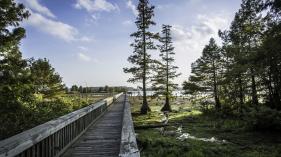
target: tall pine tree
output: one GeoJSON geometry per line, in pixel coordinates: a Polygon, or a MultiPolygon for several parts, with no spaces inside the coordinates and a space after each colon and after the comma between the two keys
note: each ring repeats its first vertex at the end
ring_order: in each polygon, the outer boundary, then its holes
{"type": "Polygon", "coordinates": [[[162,35],[159,40],[162,45],[159,45],[160,55],[161,60],[160,60],[156,69],[156,74],[154,77],[153,81],[154,81],[153,85],[154,91],[155,89],[158,94],[163,94],[165,97],[165,103],[161,111],[171,111],[170,100],[170,98],[172,95],[173,90],[177,88],[177,84],[173,83],[173,79],[174,79],[180,75],[175,70],[179,68],[178,67],[173,65],[174,61],[175,61],[174,57],[175,53],[174,52],[174,48],[172,43],[171,30],[171,26],[167,25],[163,25],[162,28],[162,35]]]}
{"type": "Polygon", "coordinates": [[[149,31],[150,26],[155,25],[155,22],[151,19],[154,15],[154,6],[150,6],[149,1],[147,0],[140,0],[137,8],[138,12],[138,15],[136,19],[135,23],[137,27],[137,31],[131,34],[131,37],[134,37],[134,41],[135,42],[130,45],[134,48],[133,54],[127,60],[135,66],[128,68],[124,68],[124,72],[126,73],[130,73],[134,76],[127,81],[130,82],[142,82],[143,97],[143,101],[141,109],[141,114],[146,114],[150,109],[147,100],[146,86],[149,79],[150,79],[152,58],[151,60],[151,54],[148,54],[148,50],[155,50],[156,46],[154,45],[153,40],[157,38],[158,35],[153,33],[149,31]]]}
{"type": "Polygon", "coordinates": [[[234,37],[237,39],[231,38],[234,42],[235,40],[239,39],[240,43],[236,46],[239,50],[239,54],[234,55],[239,58],[238,61],[241,66],[245,68],[245,75],[249,82],[251,82],[250,87],[252,103],[257,106],[259,102],[258,103],[257,80],[257,73],[259,69],[257,69],[257,55],[258,49],[260,45],[262,31],[263,27],[261,19],[260,12],[262,8],[262,0],[243,0],[241,5],[241,9],[237,13],[232,25],[231,32],[232,37],[234,37]]]}
{"type": "Polygon", "coordinates": [[[211,38],[208,45],[205,46],[202,56],[196,62],[192,64],[192,74],[189,79],[189,82],[185,82],[183,87],[187,92],[192,93],[197,93],[202,94],[214,99],[216,111],[221,109],[221,104],[219,96],[220,75],[221,63],[221,53],[220,49],[213,38],[211,38]]]}

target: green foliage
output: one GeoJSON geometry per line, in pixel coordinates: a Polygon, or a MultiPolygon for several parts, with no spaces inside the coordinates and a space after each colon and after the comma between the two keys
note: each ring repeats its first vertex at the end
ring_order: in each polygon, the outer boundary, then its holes
{"type": "Polygon", "coordinates": [[[20,109],[20,105],[25,102],[30,101],[34,98],[32,95],[33,91],[31,82],[29,78],[30,74],[28,67],[27,61],[22,59],[22,56],[20,51],[18,45],[20,41],[25,35],[25,30],[18,25],[22,20],[28,18],[29,14],[22,4],[17,4],[12,0],[4,0],[0,2],[0,66],[0,109],[1,107],[0,114],[4,112],[9,112],[20,109]]]}
{"type": "Polygon", "coordinates": [[[55,72],[55,70],[51,65],[47,59],[46,58],[44,59],[33,60],[32,59],[30,68],[33,85],[35,86],[36,92],[38,94],[42,94],[44,98],[50,98],[61,95],[65,93],[64,89],[64,85],[62,83],[62,79],[59,74],[55,72]]]}
{"type": "Polygon", "coordinates": [[[78,86],[76,85],[72,85],[72,88],[71,86],[70,91],[78,91],[78,86]]]}
{"type": "Polygon", "coordinates": [[[1,0],[0,5],[0,13],[1,17],[0,24],[0,48],[1,56],[3,55],[3,51],[8,50],[7,48],[11,48],[14,47],[14,49],[17,49],[17,45],[20,41],[25,35],[25,31],[23,28],[19,27],[21,21],[25,19],[29,16],[29,13],[22,4],[17,4],[12,0],[1,0]],[[10,30],[9,27],[13,27],[10,30]]]}
{"type": "Polygon", "coordinates": [[[9,111],[5,112],[1,112],[0,123],[0,140],[4,139],[41,124],[69,113],[81,108],[85,107],[90,104],[94,102],[98,101],[102,99],[102,97],[86,96],[88,97],[81,97],[75,94],[67,95],[64,96],[46,100],[37,96],[35,101],[29,102],[21,105],[19,109],[14,109],[13,112],[9,111]]]}
{"type": "Polygon", "coordinates": [[[258,108],[250,108],[249,112],[245,113],[244,113],[245,118],[248,123],[248,125],[253,127],[254,129],[259,130],[281,130],[281,112],[271,108],[264,106],[262,106],[258,108]]]}

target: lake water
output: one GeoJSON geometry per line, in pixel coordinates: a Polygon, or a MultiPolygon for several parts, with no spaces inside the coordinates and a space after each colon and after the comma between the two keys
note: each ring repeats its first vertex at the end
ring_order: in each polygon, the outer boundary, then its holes
{"type": "MultiPolygon", "coordinates": [[[[184,91],[182,90],[176,90],[178,91],[173,91],[172,95],[173,93],[173,96],[183,96],[184,91]]],[[[127,91],[132,93],[132,96],[142,96],[143,92],[141,91],[127,91]]],[[[147,91],[147,96],[152,96],[155,92],[156,91],[147,91]]]]}

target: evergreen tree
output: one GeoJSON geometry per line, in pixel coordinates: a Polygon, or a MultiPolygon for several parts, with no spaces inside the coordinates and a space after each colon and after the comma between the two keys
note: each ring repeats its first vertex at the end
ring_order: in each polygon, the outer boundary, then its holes
{"type": "Polygon", "coordinates": [[[223,86],[226,92],[225,97],[224,99],[231,103],[235,104],[240,103],[238,109],[241,114],[248,93],[251,98],[251,103],[257,106],[259,102],[258,99],[258,93],[259,77],[258,73],[260,70],[258,64],[258,53],[261,43],[261,38],[263,27],[263,23],[260,14],[262,7],[262,0],[243,0],[241,5],[241,9],[235,14],[235,17],[232,23],[229,31],[221,32],[219,33],[223,40],[224,44],[223,51],[225,52],[223,55],[224,63],[224,82],[228,83],[223,86]]]}
{"type": "Polygon", "coordinates": [[[27,61],[22,58],[22,54],[19,50],[19,46],[21,39],[25,37],[25,29],[18,26],[23,19],[28,18],[29,14],[28,12],[22,4],[17,4],[12,0],[1,0],[0,3],[0,104],[0,108],[4,113],[6,109],[15,111],[18,108],[24,103],[30,101],[33,99],[32,92],[33,94],[33,89],[30,77],[30,73],[27,61]]]}
{"type": "Polygon", "coordinates": [[[109,93],[109,86],[106,85],[104,88],[104,92],[109,93]]]}
{"type": "Polygon", "coordinates": [[[78,91],[78,86],[77,85],[73,85],[70,90],[73,91],[78,91]]]}
{"type": "Polygon", "coordinates": [[[21,39],[25,37],[25,29],[20,26],[20,22],[29,17],[29,13],[22,4],[18,4],[13,0],[1,0],[0,3],[0,116],[0,140],[4,138],[13,134],[15,130],[20,130],[20,120],[23,116],[27,107],[30,107],[30,103],[34,102],[34,98],[33,94],[34,92],[32,82],[30,78],[30,71],[28,67],[28,62],[22,58],[22,55],[19,49],[21,39]]]}
{"type": "Polygon", "coordinates": [[[259,102],[258,103],[257,86],[257,74],[258,70],[256,65],[258,64],[257,61],[257,57],[258,49],[260,45],[261,38],[263,26],[262,20],[260,14],[262,7],[262,0],[243,0],[241,5],[241,9],[239,11],[239,15],[241,19],[243,37],[247,40],[243,46],[243,50],[246,55],[245,58],[247,63],[248,71],[250,77],[251,83],[251,90],[252,104],[256,105],[257,106],[259,102]]]}
{"type": "Polygon", "coordinates": [[[221,63],[221,53],[220,49],[215,42],[216,41],[212,38],[211,37],[209,44],[205,46],[205,47],[203,51],[202,57],[198,59],[195,63],[192,64],[192,74],[189,79],[189,82],[185,82],[183,87],[187,92],[188,93],[193,93],[191,94],[197,93],[201,94],[210,95],[214,100],[216,109],[219,110],[221,109],[221,104],[219,96],[220,75],[221,63]]]}
{"type": "Polygon", "coordinates": [[[279,0],[266,0],[265,6],[264,9],[267,9],[269,6],[272,12],[273,11],[275,14],[279,14],[280,16],[281,10],[281,1],[279,0]]]}
{"type": "Polygon", "coordinates": [[[31,66],[30,68],[33,81],[33,85],[34,85],[36,89],[36,93],[41,94],[46,98],[51,98],[55,96],[58,96],[65,93],[64,90],[64,86],[62,82],[62,79],[59,74],[55,72],[55,70],[51,65],[47,59],[46,58],[44,59],[39,59],[31,62],[31,66]]]}
{"type": "Polygon", "coordinates": [[[135,66],[128,68],[124,68],[124,72],[126,73],[130,73],[134,76],[127,81],[130,82],[142,82],[143,100],[142,106],[141,109],[141,114],[146,114],[150,109],[147,101],[146,86],[150,78],[151,70],[151,65],[152,61],[151,56],[148,52],[148,50],[152,50],[156,49],[156,47],[153,42],[153,39],[156,39],[158,35],[153,33],[149,31],[150,26],[155,25],[155,22],[151,19],[154,15],[154,6],[150,6],[149,1],[147,0],[140,0],[137,8],[138,12],[138,15],[135,23],[137,27],[137,31],[131,34],[131,37],[134,37],[134,41],[135,42],[130,45],[134,48],[133,54],[127,60],[135,66]]]}
{"type": "Polygon", "coordinates": [[[154,83],[153,84],[153,89],[159,94],[163,94],[165,97],[165,103],[161,111],[171,111],[170,100],[170,98],[172,95],[173,90],[177,88],[177,84],[173,83],[173,79],[179,76],[181,74],[177,74],[176,69],[178,69],[179,68],[173,65],[173,64],[175,60],[174,57],[175,53],[174,52],[174,48],[172,44],[171,30],[171,26],[167,25],[163,25],[162,28],[162,35],[159,40],[162,45],[159,45],[161,61],[159,62],[157,67],[156,70],[156,74],[153,79],[154,83]]]}
{"type": "Polygon", "coordinates": [[[269,9],[269,10],[265,19],[267,26],[264,36],[262,46],[260,53],[259,62],[262,69],[263,67],[263,73],[261,74],[263,77],[263,84],[265,87],[267,93],[264,97],[268,106],[276,109],[281,110],[281,69],[281,45],[280,47],[281,37],[280,33],[281,31],[281,2],[277,0],[270,0],[264,5],[267,6],[263,9],[269,9]]]}
{"type": "Polygon", "coordinates": [[[81,86],[79,86],[78,91],[81,93],[83,93],[83,87],[81,86]]]}

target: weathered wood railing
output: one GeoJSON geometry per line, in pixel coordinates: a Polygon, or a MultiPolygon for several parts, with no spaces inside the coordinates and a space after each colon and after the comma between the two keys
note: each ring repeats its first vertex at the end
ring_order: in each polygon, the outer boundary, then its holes
{"type": "Polygon", "coordinates": [[[121,137],[121,141],[120,148],[119,157],[140,157],[140,154],[137,145],[135,133],[132,119],[130,106],[127,95],[125,97],[124,111],[123,116],[123,120],[121,137]]]}
{"type": "Polygon", "coordinates": [[[54,120],[48,122],[16,135],[0,142],[0,157],[11,157],[15,156],[26,157],[51,157],[60,156],[64,151],[68,147],[78,138],[82,135],[87,128],[93,123],[106,111],[108,106],[122,94],[122,93],[112,96],[89,106],[73,112],[54,120]]]}

